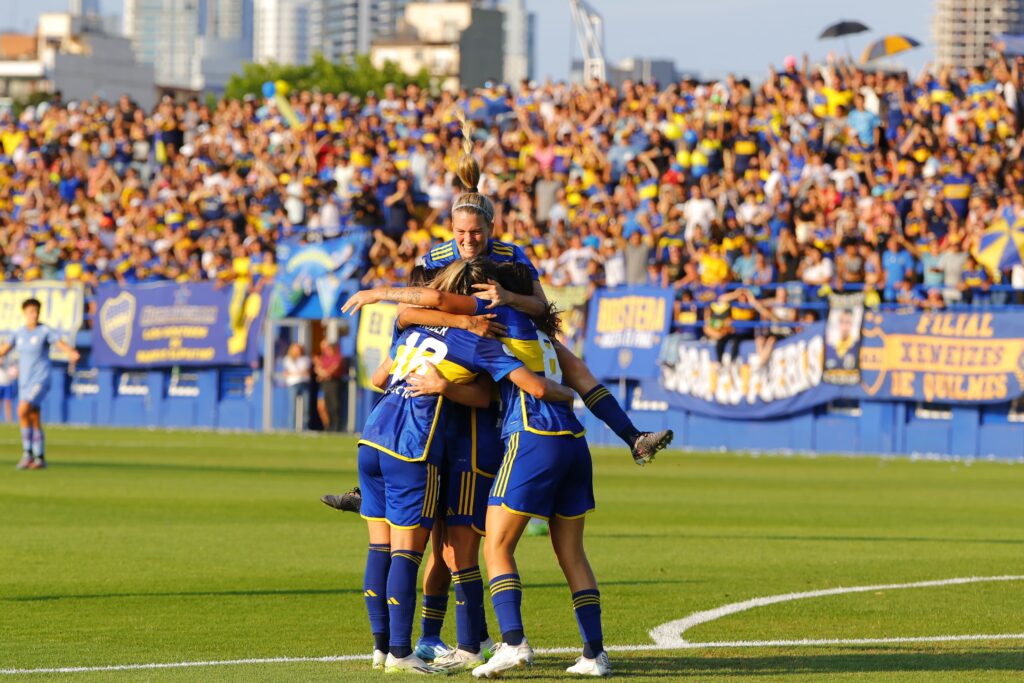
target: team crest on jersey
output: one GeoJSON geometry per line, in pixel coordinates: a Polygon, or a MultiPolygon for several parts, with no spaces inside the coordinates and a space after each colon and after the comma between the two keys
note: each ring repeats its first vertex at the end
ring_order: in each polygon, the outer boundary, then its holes
{"type": "Polygon", "coordinates": [[[117,296],[107,300],[100,309],[99,316],[99,324],[101,335],[113,352],[122,357],[128,353],[130,346],[136,308],[136,301],[134,296],[127,292],[123,292],[117,296]]]}

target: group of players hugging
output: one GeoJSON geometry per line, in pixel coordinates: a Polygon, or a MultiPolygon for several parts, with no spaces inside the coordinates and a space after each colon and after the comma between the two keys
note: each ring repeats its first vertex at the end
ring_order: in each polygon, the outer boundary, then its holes
{"type": "Polygon", "coordinates": [[[476,678],[490,678],[533,663],[534,653],[525,636],[521,608],[523,590],[514,552],[531,519],[546,522],[555,554],[572,594],[572,604],[583,642],[583,653],[567,671],[576,675],[608,676],[612,670],[603,645],[600,592],[583,544],[585,516],[595,508],[592,461],[582,427],[571,406],[575,395],[630,446],[635,463],[644,465],[672,441],[672,432],[641,432],[580,359],[555,340],[559,325],[557,311],[547,302],[535,269],[519,246],[491,239],[495,208],[487,197],[476,192],[480,177],[468,128],[463,122],[463,153],[457,173],[466,190],[455,198],[451,212],[453,240],[433,248],[411,274],[408,288],[381,287],[356,293],[342,308],[347,314],[381,300],[400,304],[390,354],[373,375],[374,384],[384,391],[365,422],[358,448],[358,488],[346,494],[323,497],[328,506],[360,512],[368,525],[369,541],[364,580],[364,596],[374,642],[372,666],[390,672],[443,674],[470,669],[476,678]],[[502,635],[496,645],[489,636],[484,614],[484,585],[478,559],[482,537],[491,599],[502,635]],[[422,609],[423,635],[413,647],[412,634],[417,598],[417,576],[428,541],[433,545],[424,573],[422,609]],[[455,590],[457,647],[449,648],[439,638],[451,584],[455,590]]]}

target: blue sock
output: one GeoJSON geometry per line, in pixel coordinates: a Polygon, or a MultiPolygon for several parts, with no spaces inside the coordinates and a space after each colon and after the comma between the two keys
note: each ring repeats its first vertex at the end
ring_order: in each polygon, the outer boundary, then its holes
{"type": "MultiPolygon", "coordinates": [[[[479,637],[479,641],[482,643],[489,638],[489,632],[486,619],[486,613],[482,599],[479,611],[479,622],[480,626],[479,637]]],[[[482,582],[481,583],[481,591],[483,591],[482,582]]]]}
{"type": "Polygon", "coordinates": [[[572,594],[573,604],[576,618],[584,644],[583,656],[592,659],[603,651],[603,638],[601,620],[600,592],[595,588],[579,591],[572,594]]]}
{"type": "Polygon", "coordinates": [[[422,553],[406,550],[394,550],[391,554],[391,565],[388,573],[387,588],[387,600],[390,624],[390,633],[389,644],[391,654],[398,658],[405,658],[412,652],[411,637],[416,605],[417,585],[417,575],[422,559],[422,553]]]}
{"type": "Polygon", "coordinates": [[[522,596],[522,585],[518,574],[514,573],[497,576],[490,580],[490,590],[492,598],[492,603],[496,613],[504,642],[510,645],[519,645],[524,638],[521,612],[522,596]]]}
{"type": "Polygon", "coordinates": [[[33,427],[20,427],[24,455],[32,455],[33,427]]]}
{"type": "Polygon", "coordinates": [[[421,613],[422,621],[422,634],[423,638],[439,638],[447,609],[448,599],[448,594],[437,596],[429,595],[423,594],[421,613]]]}
{"type": "Polygon", "coordinates": [[[33,456],[40,459],[44,457],[44,448],[45,444],[44,439],[44,434],[41,426],[40,428],[32,430],[31,443],[31,451],[33,456]]]}
{"type": "Polygon", "coordinates": [[[598,385],[582,397],[587,408],[617,434],[627,445],[632,446],[633,442],[640,431],[635,426],[609,390],[602,385],[598,385]]]}
{"type": "Polygon", "coordinates": [[[364,598],[375,643],[375,649],[387,652],[389,634],[389,613],[387,603],[386,592],[389,569],[391,563],[390,546],[386,544],[370,544],[366,564],[364,579],[364,598]]]}
{"type": "Polygon", "coordinates": [[[480,651],[480,635],[482,631],[486,633],[486,626],[482,625],[483,611],[483,585],[479,565],[452,573],[456,597],[456,630],[459,649],[475,653],[480,651]]]}

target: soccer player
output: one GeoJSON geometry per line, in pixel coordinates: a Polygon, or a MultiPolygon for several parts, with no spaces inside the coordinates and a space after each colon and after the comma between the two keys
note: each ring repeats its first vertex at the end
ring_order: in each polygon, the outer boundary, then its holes
{"type": "MultiPolygon", "coordinates": [[[[523,251],[517,245],[492,239],[494,208],[490,200],[476,191],[480,180],[480,169],[472,155],[471,131],[467,122],[462,119],[463,154],[456,172],[467,191],[457,196],[451,211],[453,239],[430,250],[422,262],[428,268],[442,267],[456,260],[486,256],[498,263],[513,262],[525,264],[531,272],[532,284],[530,294],[519,294],[509,291],[494,281],[475,286],[477,296],[490,300],[492,307],[506,305],[530,315],[545,315],[548,303],[536,270],[523,251]]],[[[638,430],[615,398],[593,375],[582,361],[556,340],[552,339],[563,372],[564,382],[581,396],[587,408],[614,431],[630,447],[635,463],[642,465],[652,460],[657,452],[671,443],[673,432],[668,430],[651,433],[638,430]]]]}
{"type": "MultiPolygon", "coordinates": [[[[433,551],[427,560],[423,582],[421,633],[414,652],[423,660],[450,670],[476,663],[475,657],[485,657],[493,643],[488,634],[483,604],[483,585],[479,570],[479,540],[484,528],[487,492],[500,464],[502,449],[497,426],[499,420],[496,405],[466,406],[450,393],[460,388],[446,380],[429,363],[423,374],[409,377],[410,383],[418,385],[429,382],[434,391],[450,399],[446,406],[447,420],[442,476],[443,504],[432,534],[433,551]],[[456,587],[456,619],[458,648],[448,648],[440,636],[447,610],[449,592],[454,579],[456,587]],[[473,653],[468,662],[463,653],[473,653]]],[[[430,308],[401,305],[396,323],[396,339],[404,328],[414,324],[462,329],[484,336],[493,337],[505,331],[504,326],[494,322],[495,314],[480,314],[478,299],[459,297],[464,305],[447,312],[430,308]]],[[[426,285],[439,271],[416,266],[408,280],[411,287],[426,285]]]]}
{"type": "MultiPolygon", "coordinates": [[[[493,601],[504,636],[487,665],[478,651],[466,647],[460,631],[459,648],[434,660],[435,666],[453,671],[474,667],[475,676],[493,677],[509,669],[532,663],[533,653],[522,632],[521,589],[512,553],[530,518],[552,519],[552,542],[573,593],[574,606],[584,643],[584,653],[568,671],[582,675],[609,675],[612,671],[602,643],[599,592],[582,544],[583,516],[594,507],[590,454],[570,404],[540,404],[504,381],[502,386],[503,424],[501,434],[508,444],[503,463],[491,489],[486,524],[496,520],[506,544],[493,552],[507,555],[492,561],[491,551],[486,552],[493,601]],[[522,456],[527,465],[519,467],[512,492],[507,494],[512,503],[505,504],[511,469],[525,435],[526,443],[522,456]]],[[[500,341],[532,371],[560,381],[557,355],[549,336],[558,332],[558,318],[549,304],[544,315],[531,318],[506,306],[498,309],[506,330],[500,341]]],[[[381,288],[357,293],[343,306],[344,310],[385,299],[418,303],[454,313],[474,309],[474,298],[453,296],[421,288],[381,288]]],[[[524,263],[501,263],[498,278],[510,291],[529,291],[532,280],[530,270],[524,263]]],[[[419,393],[441,393],[444,383],[416,380],[419,393]]],[[[479,512],[483,505],[468,499],[464,486],[458,504],[479,512]]]]}
{"type": "Polygon", "coordinates": [[[18,350],[18,415],[22,438],[23,456],[17,465],[17,469],[44,469],[48,466],[45,457],[45,443],[40,414],[40,408],[50,386],[51,363],[49,355],[51,345],[55,345],[64,352],[72,363],[78,360],[80,355],[75,349],[60,338],[56,332],[39,321],[41,302],[31,297],[23,302],[22,309],[26,324],[17,330],[10,341],[0,346],[0,358],[4,357],[13,349],[18,350]]]}
{"type": "MultiPolygon", "coordinates": [[[[367,419],[359,445],[359,481],[362,494],[361,515],[367,520],[370,543],[363,589],[375,642],[374,664],[391,672],[442,673],[446,670],[429,665],[412,652],[411,633],[416,600],[416,576],[434,519],[441,484],[438,469],[442,453],[445,416],[443,397],[419,395],[408,378],[430,362],[453,384],[467,385],[463,403],[489,402],[486,385],[474,381],[479,373],[486,372],[496,379],[507,378],[537,400],[569,401],[573,394],[562,385],[528,371],[518,359],[505,353],[499,342],[456,329],[414,326],[406,329],[399,339],[385,394],[379,399],[367,419]],[[388,654],[382,657],[386,637],[388,654]]],[[[432,284],[442,290],[470,295],[472,282],[483,282],[494,266],[484,258],[450,265],[432,284]]]]}
{"type": "MultiPolygon", "coordinates": [[[[584,548],[583,537],[586,514],[595,508],[592,461],[582,428],[569,404],[539,402],[505,382],[498,382],[504,410],[502,436],[507,445],[504,460],[489,497],[485,554],[491,597],[503,636],[490,660],[472,670],[476,678],[492,678],[514,668],[532,664],[534,654],[525,636],[521,611],[522,585],[513,554],[530,518],[549,519],[552,547],[572,593],[572,604],[584,645],[582,654],[566,672],[590,676],[607,676],[613,673],[603,644],[600,592],[584,548]]],[[[505,342],[530,369],[558,383],[561,378],[558,355],[550,338],[558,331],[558,320],[552,311],[532,318],[506,307],[504,320],[513,343],[505,342]]],[[[529,291],[529,271],[517,263],[511,268],[520,275],[519,291],[529,291]]]]}

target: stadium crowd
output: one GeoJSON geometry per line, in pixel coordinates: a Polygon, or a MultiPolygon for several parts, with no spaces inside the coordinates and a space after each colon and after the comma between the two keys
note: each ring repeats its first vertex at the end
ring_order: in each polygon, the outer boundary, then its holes
{"type": "Polygon", "coordinates": [[[481,122],[473,136],[483,171],[480,190],[496,200],[495,238],[520,244],[539,267],[546,287],[645,284],[676,288],[678,324],[692,326],[709,303],[728,297],[738,318],[755,318],[794,306],[812,309],[828,291],[864,291],[868,306],[886,302],[935,309],[957,303],[1019,303],[1024,284],[1024,270],[989,272],[971,256],[982,231],[1005,210],[1024,210],[1021,108],[1023,62],[996,56],[972,71],[927,70],[918,76],[867,70],[831,56],[819,67],[790,57],[759,84],[732,77],[716,82],[574,86],[548,83],[433,96],[413,85],[358,97],[335,93],[295,92],[290,102],[305,126],[291,128],[269,99],[222,100],[213,107],[165,99],[150,113],[128,101],[47,102],[0,121],[0,242],[4,279],[63,279],[92,286],[103,281],[244,281],[261,288],[275,275],[275,241],[296,233],[315,240],[361,226],[374,234],[365,285],[400,282],[431,245],[450,237],[447,213],[459,184],[454,173],[461,141],[456,107],[481,122]]]}

